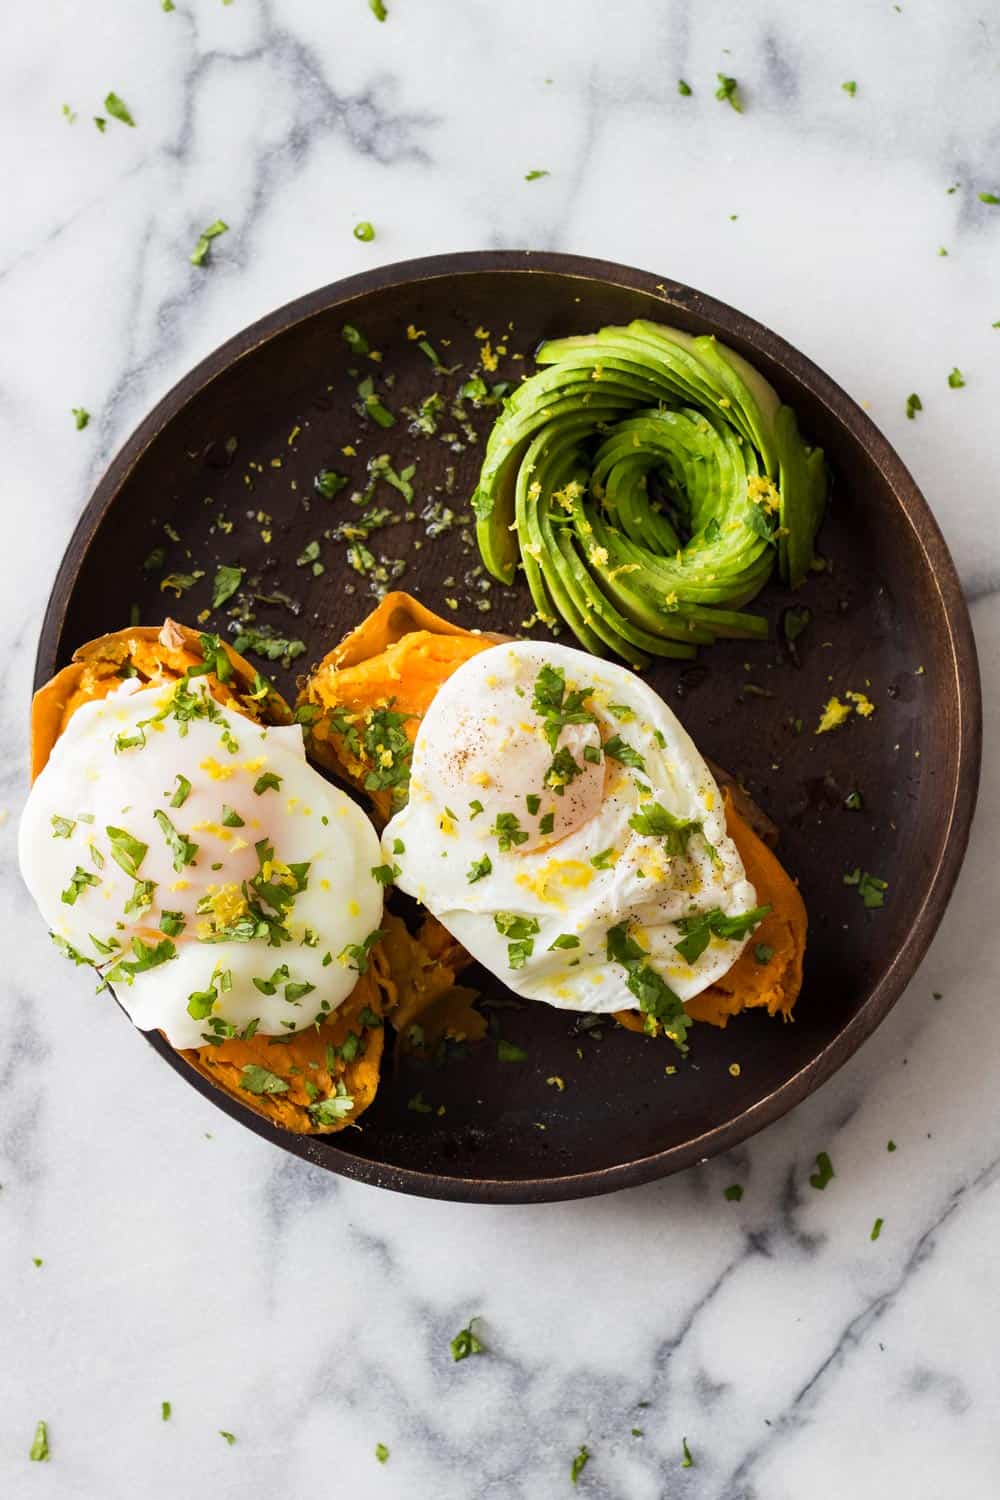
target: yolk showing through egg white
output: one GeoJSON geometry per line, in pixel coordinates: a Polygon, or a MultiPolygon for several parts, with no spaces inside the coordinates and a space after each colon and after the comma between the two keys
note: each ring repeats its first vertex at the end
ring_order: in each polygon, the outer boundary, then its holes
{"type": "Polygon", "coordinates": [[[382,913],[383,887],[373,872],[380,860],[377,835],[363,811],[306,764],[300,726],[266,728],[214,702],[196,678],[190,687],[141,689],[134,680],[74,713],[32,789],[20,826],[19,851],[24,879],[63,951],[98,968],[139,1027],[162,1030],[174,1047],[191,1048],[257,1032],[277,1036],[301,1030],[337,1008],[354,988],[382,913]]]}
{"type": "Polygon", "coordinates": [[[413,753],[409,803],[385,829],[383,845],[401,869],[396,884],[426,905],[472,954],[515,992],[567,1008],[598,1012],[640,1008],[666,1016],[730,969],[752,929],[755,894],[726,828],[723,799],[702,757],[673,713],[649,687],[627,669],[557,645],[518,641],[481,652],[462,665],[439,690],[421,723],[413,753]]]}

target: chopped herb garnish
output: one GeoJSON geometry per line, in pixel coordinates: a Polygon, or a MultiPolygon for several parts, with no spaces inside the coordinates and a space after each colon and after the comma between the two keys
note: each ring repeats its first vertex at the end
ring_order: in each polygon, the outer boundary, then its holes
{"type": "Polygon", "coordinates": [[[314,489],[325,498],[332,499],[350,483],[348,477],[340,474],[333,469],[323,468],[315,475],[313,483],[314,489]]]}
{"type": "Polygon", "coordinates": [[[855,97],[857,92],[857,82],[852,80],[841,83],[842,90],[852,97],[855,97]]]}
{"type": "Polygon", "coordinates": [[[753,951],[755,960],[758,964],[766,964],[770,962],[774,955],[774,950],[772,946],[762,943],[755,946],[753,951]]]}
{"type": "Polygon", "coordinates": [[[742,1186],[738,1184],[734,1184],[727,1187],[724,1191],[723,1196],[728,1201],[740,1201],[744,1194],[744,1190],[742,1186]]]}
{"type": "Polygon", "coordinates": [[[305,653],[307,647],[303,641],[281,637],[268,626],[253,627],[244,624],[239,635],[233,642],[233,649],[241,654],[250,651],[268,660],[281,660],[284,665],[288,666],[292,660],[305,653]]]}
{"type": "Polygon", "coordinates": [[[696,916],[679,918],[676,924],[683,938],[674,946],[688,964],[693,964],[707,948],[711,937],[729,940],[738,940],[745,937],[760,923],[770,910],[770,906],[762,906],[733,917],[727,917],[718,907],[696,916]]]}
{"type": "Polygon", "coordinates": [[[149,847],[132,837],[126,830],[108,825],[105,830],[110,842],[112,857],[128,876],[135,878],[149,847]]]}
{"type": "Polygon", "coordinates": [[[484,854],[482,857],[472,862],[467,873],[467,879],[469,883],[475,883],[492,873],[492,863],[488,854],[484,854]]]}
{"type": "Polygon", "coordinates": [[[161,591],[171,590],[178,598],[185,592],[192,588],[204,574],[202,570],[196,570],[190,574],[172,573],[164,577],[160,582],[161,591]]]}
{"type": "Polygon", "coordinates": [[[378,1442],[374,1450],[377,1461],[381,1464],[385,1464],[388,1460],[390,1455],[390,1451],[384,1443],[378,1442]]]}
{"type": "MultiPolygon", "coordinates": [[[[374,227],[370,221],[361,221],[354,226],[353,233],[354,237],[360,241],[367,242],[374,240],[376,233],[374,227]]],[[[376,3],[380,4],[382,0],[370,0],[370,5],[376,3]]],[[[379,19],[385,19],[383,14],[379,19]]],[[[382,8],[384,12],[384,6],[382,8]]]]}
{"type": "Polygon", "coordinates": [[[240,1088],[259,1096],[284,1093],[288,1091],[289,1085],[286,1081],[267,1069],[255,1064],[247,1064],[241,1069],[240,1088]]]}
{"type": "Polygon", "coordinates": [[[878,909],[885,905],[885,893],[889,888],[887,882],[856,867],[855,870],[843,876],[843,885],[856,887],[866,909],[878,909]]]}
{"type": "Polygon", "coordinates": [[[873,1226],[870,1233],[870,1240],[874,1243],[880,1236],[884,1221],[883,1217],[877,1217],[874,1222],[873,1226]]]}
{"type": "Polygon", "coordinates": [[[554,812],[551,811],[543,815],[539,822],[539,832],[544,835],[548,835],[552,833],[554,829],[554,812]]]}
{"type": "Polygon", "coordinates": [[[72,874],[68,887],[60,893],[62,903],[73,906],[81,892],[88,887],[99,886],[101,882],[99,878],[78,865],[72,874]]]}
{"type": "Polygon", "coordinates": [[[472,1324],[479,1319],[472,1317],[467,1325],[449,1342],[453,1360],[457,1362],[470,1356],[487,1352],[486,1347],[473,1331],[472,1324]]]}
{"type": "Polygon", "coordinates": [[[717,72],[718,86],[715,92],[716,99],[723,102],[728,102],[736,112],[743,112],[743,103],[738,91],[738,82],[735,78],[727,76],[717,72]]]}
{"type": "Polygon", "coordinates": [[[512,813],[499,813],[489,831],[491,835],[497,838],[500,851],[507,852],[512,847],[522,844],[527,841],[530,836],[528,832],[521,830],[518,817],[512,813]]]}
{"type": "Polygon", "coordinates": [[[348,1093],[342,1080],[338,1079],[335,1086],[335,1092],[326,1098],[311,1103],[308,1107],[308,1111],[314,1123],[323,1126],[335,1124],[346,1118],[354,1109],[354,1098],[348,1093]]]}
{"type": "Polygon", "coordinates": [[[429,1114],[433,1112],[433,1106],[425,1100],[422,1091],[419,1091],[409,1099],[407,1106],[408,1109],[414,1112],[424,1114],[429,1114]]]}
{"type": "Polygon", "coordinates": [[[221,822],[223,826],[231,828],[245,827],[245,820],[232,808],[227,805],[223,804],[221,822]]]}
{"type": "Polygon", "coordinates": [[[844,799],[844,807],[851,810],[862,810],[864,805],[861,793],[855,789],[850,792],[844,799]]]}
{"type": "Polygon", "coordinates": [[[351,352],[359,357],[367,355],[370,351],[370,345],[368,339],[355,325],[348,323],[342,326],[341,335],[351,352]]]}
{"type": "MultiPolygon", "coordinates": [[[[497,1041],[497,1060],[506,1063],[515,1063],[525,1061],[528,1055],[524,1049],[500,1037],[497,1041]]],[[[516,968],[520,965],[511,965],[516,968]]]]}
{"type": "Polygon", "coordinates": [[[76,430],[80,431],[86,428],[90,420],[90,414],[85,408],[80,407],[71,409],[75,422],[76,430]]]}
{"type": "Polygon", "coordinates": [[[109,92],[105,98],[104,105],[108,115],[126,125],[135,129],[135,122],[125,102],[115,92],[109,92]]]}
{"type": "Polygon", "coordinates": [[[613,867],[614,857],[617,851],[612,846],[598,853],[591,858],[590,862],[596,869],[603,870],[613,867]]]}
{"type": "Polygon", "coordinates": [[[159,927],[164,934],[170,937],[176,936],[183,931],[187,921],[181,911],[163,910],[160,915],[159,927]]]}
{"type": "Polygon", "coordinates": [[[688,83],[684,79],[679,79],[677,83],[677,91],[680,96],[688,97],[692,95],[693,91],[688,83]]]}
{"type": "Polygon", "coordinates": [[[229,227],[223,220],[217,219],[202,232],[190,257],[191,264],[197,267],[201,267],[206,264],[212,240],[227,232],[229,227]]]}
{"type": "Polygon", "coordinates": [[[384,935],[381,930],[375,930],[367,935],[361,944],[347,944],[338,956],[338,961],[346,964],[348,959],[352,961],[347,966],[356,970],[361,975],[368,971],[371,950],[384,935]]]}
{"type": "Polygon", "coordinates": [[[120,959],[108,975],[110,981],[131,983],[137,974],[147,971],[175,958],[176,950],[174,943],[168,937],[153,945],[149,945],[139,938],[134,936],[131,946],[134,958],[130,960],[120,959]]]}
{"type": "Polygon", "coordinates": [[[53,831],[52,837],[59,838],[69,839],[77,825],[76,820],[69,819],[58,815],[52,815],[51,820],[51,824],[53,831]]]}
{"type": "Polygon", "coordinates": [[[400,867],[394,864],[383,864],[371,868],[371,874],[378,883],[384,886],[391,885],[401,872],[400,867]]]}
{"type": "MultiPolygon", "coordinates": [[[[385,22],[388,14],[386,7],[383,0],[368,0],[369,8],[375,17],[380,22],[385,22]]],[[[359,236],[359,238],[369,238],[372,236],[359,236]]]]}
{"type": "Polygon", "coordinates": [[[681,1468],[689,1468],[694,1466],[694,1462],[686,1437],[682,1437],[682,1455],[681,1468]]]}
{"type": "Polygon", "coordinates": [[[570,1473],[571,1477],[571,1482],[575,1485],[577,1484],[580,1476],[590,1459],[591,1455],[586,1445],[581,1445],[577,1453],[572,1460],[570,1473]]]}
{"type": "Polygon", "coordinates": [[[192,785],[189,779],[178,772],[175,778],[177,786],[170,800],[170,806],[176,808],[183,806],[190,794],[192,785]]]}
{"type": "Polygon", "coordinates": [[[817,1154],[816,1159],[817,1171],[809,1176],[809,1182],[816,1190],[824,1190],[830,1181],[834,1178],[835,1174],[829,1154],[824,1151],[817,1154]]]}
{"type": "Polygon", "coordinates": [[[922,401],[917,393],[911,393],[906,399],[906,415],[908,419],[913,420],[917,412],[923,411],[922,401]]]}
{"type": "Polygon", "coordinates": [[[254,794],[261,795],[268,790],[279,790],[282,783],[282,778],[274,772],[264,772],[255,782],[253,788],[254,794]]]}
{"type": "Polygon", "coordinates": [[[47,1424],[44,1420],[39,1420],[36,1425],[33,1441],[29,1453],[29,1460],[37,1462],[50,1461],[50,1453],[48,1441],[47,1424]]]}
{"type": "Polygon", "coordinates": [[[528,813],[533,816],[539,812],[541,800],[539,794],[526,794],[525,801],[528,813]]]}
{"type": "Polygon", "coordinates": [[[188,1015],[197,1020],[204,1020],[210,1017],[217,998],[217,993],[214,987],[210,990],[193,992],[188,996],[187,1011],[188,1015]]]}
{"type": "Polygon", "coordinates": [[[549,946],[548,951],[567,950],[577,948],[581,946],[581,941],[579,937],[573,934],[565,933],[557,936],[549,946]]]}
{"type": "Polygon", "coordinates": [[[684,1039],[691,1022],[680,999],[653,968],[645,962],[650,954],[629,934],[629,922],[625,919],[608,930],[606,942],[606,954],[609,961],[621,964],[626,969],[628,990],[638,999],[640,1009],[651,1021],[662,1025],[666,1033],[682,1052],[686,1050],[684,1039]]]}
{"type": "Polygon", "coordinates": [[[985,204],[995,206],[1000,204],[1000,196],[990,191],[983,191],[978,194],[979,201],[985,204]]]}
{"type": "Polygon", "coordinates": [[[165,812],[158,808],[152,815],[160,828],[173,857],[173,868],[178,873],[195,861],[199,846],[178,831],[165,812]]]}
{"type": "Polygon", "coordinates": [[[525,181],[532,181],[547,177],[551,173],[546,169],[531,169],[525,176],[525,181]]]}
{"type": "Polygon", "coordinates": [[[958,367],[953,367],[947,378],[949,387],[953,389],[961,388],[966,385],[965,379],[958,367]]]}
{"type": "Polygon", "coordinates": [[[231,1446],[237,1441],[233,1433],[219,1429],[219,1435],[223,1437],[229,1446],[231,1446]]]}
{"type": "Polygon", "coordinates": [[[214,610],[225,603],[239,588],[244,575],[244,570],[234,566],[222,565],[217,569],[214,580],[211,606],[214,610]]]}
{"type": "Polygon", "coordinates": [[[171,1419],[172,1408],[171,1403],[168,1401],[161,1401],[161,1420],[165,1422],[171,1419]]]}
{"type": "Polygon", "coordinates": [[[677,818],[655,800],[644,804],[642,810],[632,815],[629,820],[629,826],[643,836],[664,838],[668,855],[679,857],[686,855],[691,836],[704,830],[700,821],[677,818]]]}

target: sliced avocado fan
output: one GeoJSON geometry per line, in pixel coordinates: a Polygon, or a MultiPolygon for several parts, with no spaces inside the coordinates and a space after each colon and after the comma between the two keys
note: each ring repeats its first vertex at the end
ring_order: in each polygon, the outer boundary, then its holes
{"type": "Polygon", "coordinates": [[[742,608],[756,596],[777,566],[784,583],[798,588],[810,570],[828,488],[823,453],[802,441],[794,413],[749,362],[711,336],[694,335],[639,319],[626,327],[605,327],[595,334],[548,341],[536,354],[541,370],[514,391],[491,433],[473,502],[480,553],[491,575],[509,585],[520,561],[540,620],[552,626],[561,618],[588,650],[642,666],[655,656],[690,657],[719,637],[765,637],[767,620],[742,608]]]}

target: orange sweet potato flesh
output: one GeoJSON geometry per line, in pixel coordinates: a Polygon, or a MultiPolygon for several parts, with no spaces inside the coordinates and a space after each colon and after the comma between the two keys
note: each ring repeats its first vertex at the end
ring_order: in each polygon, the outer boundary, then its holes
{"type": "MultiPolygon", "coordinates": [[[[54,745],[78,706],[105,696],[120,686],[127,668],[139,676],[144,686],[176,681],[191,667],[203,664],[199,632],[167,618],[162,626],[138,626],[99,637],[78,648],[70,663],[34,694],[31,719],[31,779],[35,779],[46,763],[54,745]]],[[[224,684],[212,673],[208,678],[212,695],[221,703],[257,721],[275,724],[290,724],[293,715],[284,700],[272,687],[260,700],[250,696],[256,674],[254,668],[228,645],[221,643],[234,672],[224,684]]]]}
{"type": "MultiPolygon", "coordinates": [[[[197,1071],[272,1123],[298,1133],[331,1133],[353,1123],[375,1096],[383,1047],[383,1029],[364,1025],[357,1019],[365,1008],[380,1017],[396,992],[385,959],[376,946],[368,972],[361,976],[347,1000],[319,1026],[293,1034],[289,1040],[258,1035],[248,1041],[234,1040],[179,1053],[197,1071]],[[317,1124],[307,1111],[312,1098],[307,1082],[324,1098],[339,1078],[355,1103],[347,1116],[326,1125],[317,1124]],[[249,1063],[265,1068],[289,1085],[285,1092],[255,1095],[240,1087],[241,1071],[249,1063]],[[327,1047],[341,1048],[352,1030],[360,1039],[364,1049],[349,1062],[327,1053],[327,1047]]],[[[59,736],[80,705],[105,696],[119,686],[126,671],[134,671],[145,685],[177,681],[188,668],[204,663],[199,633],[168,619],[162,627],[136,627],[104,636],[81,647],[67,666],[37,692],[33,701],[31,731],[32,779],[42,770],[59,736]]],[[[291,722],[293,715],[282,697],[273,688],[259,698],[250,696],[257,673],[247,661],[222,642],[233,671],[224,683],[212,672],[205,677],[211,692],[220,703],[254,720],[274,724],[291,722]]],[[[396,957],[403,983],[426,962],[424,949],[415,944],[410,954],[402,942],[397,945],[396,957]]]]}
{"type": "MultiPolygon", "coordinates": [[[[467,659],[497,643],[499,637],[470,632],[439,617],[404,592],[394,591],[352,632],[326,656],[306,683],[299,701],[321,709],[337,711],[340,723],[349,723],[361,735],[373,711],[386,708],[405,716],[404,731],[412,745],[421,719],[442,683],[467,659]]],[[[367,789],[365,783],[372,766],[365,756],[352,750],[344,735],[332,727],[327,712],[309,726],[310,755],[366,793],[377,821],[386,822],[393,811],[392,789],[367,789]]]]}

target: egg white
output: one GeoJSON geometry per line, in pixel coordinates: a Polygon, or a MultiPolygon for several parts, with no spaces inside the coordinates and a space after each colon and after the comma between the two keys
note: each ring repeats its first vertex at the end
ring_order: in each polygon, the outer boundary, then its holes
{"type": "Polygon", "coordinates": [[[468,660],[441,686],[421,723],[413,751],[409,801],[383,832],[383,856],[397,866],[396,884],[426,906],[471,954],[515,992],[562,1008],[599,1013],[640,1008],[622,964],[608,960],[608,930],[624,920],[654,969],[681,1000],[691,999],[727,972],[747,942],[712,937],[705,951],[690,964],[675,950],[684,933],[677,921],[717,909],[732,918],[756,906],[756,894],[726,828],[723,798],[705,762],[677,718],[649,686],[623,667],[553,643],[516,642],[493,647],[468,660]],[[556,743],[581,767],[559,796],[543,784],[554,755],[532,702],[536,679],[545,664],[563,671],[567,687],[588,690],[586,705],[598,722],[566,725],[556,743]],[[655,802],[675,817],[700,823],[683,854],[667,855],[663,838],[636,832],[628,820],[655,802]],[[540,924],[520,967],[511,967],[510,935],[497,930],[496,914],[512,914],[540,924]],[[615,761],[598,748],[616,736],[642,758],[643,770],[615,761]],[[497,816],[513,812],[524,840],[504,850],[497,829],[497,816]],[[551,947],[557,939],[578,939],[578,947],[551,947]],[[547,836],[538,825],[551,812],[553,829],[547,836]],[[470,879],[485,858],[490,872],[470,879]]]}
{"type": "MultiPolygon", "coordinates": [[[[302,1029],[340,1005],[357,983],[355,961],[344,949],[359,944],[379,925],[384,889],[371,872],[380,862],[378,838],[365,813],[305,762],[301,726],[263,727],[220,705],[214,718],[195,717],[184,724],[170,712],[174,687],[143,688],[128,680],[108,698],[83,705],[71,718],[30,793],[19,829],[19,857],[24,880],[55,937],[108,974],[120,959],[134,962],[133,940],[156,945],[163,911],[181,913],[185,928],[172,939],[175,956],[126,980],[121,973],[113,985],[116,996],[141,1030],[160,1029],[177,1048],[200,1047],[212,1033],[211,1019],[275,1036],[302,1029]],[[226,887],[237,901],[242,886],[260,873],[259,840],[271,846],[280,876],[286,866],[309,864],[305,887],[296,894],[284,923],[292,939],[272,947],[266,939],[205,941],[206,918],[197,911],[199,902],[226,887]],[[152,905],[140,912],[125,913],[136,882],[114,859],[109,828],[122,829],[147,847],[137,878],[155,882],[152,905]],[[198,847],[192,862],[178,869],[157,810],[198,847]],[[217,997],[208,1018],[189,1015],[189,996],[215,989],[217,997]],[[86,872],[100,884],[80,883],[75,902],[65,902],[76,869],[86,872]],[[280,778],[280,786],[255,792],[254,785],[268,772],[280,778]],[[182,776],[191,789],[180,807],[172,805],[182,776]],[[243,820],[242,826],[224,826],[223,806],[243,820]],[[274,987],[274,994],[262,993],[254,978],[274,987]]],[[[190,687],[198,696],[208,690],[194,678],[190,687]]]]}

